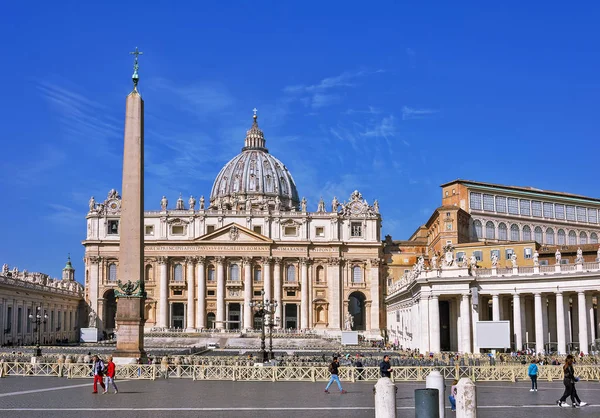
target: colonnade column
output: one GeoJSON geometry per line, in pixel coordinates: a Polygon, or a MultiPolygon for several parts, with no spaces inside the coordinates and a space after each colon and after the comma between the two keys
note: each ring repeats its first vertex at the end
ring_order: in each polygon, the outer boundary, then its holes
{"type": "Polygon", "coordinates": [[[480,304],[476,305],[472,304],[471,315],[472,313],[472,323],[471,323],[473,339],[473,354],[480,354],[480,348],[477,344],[477,335],[476,324],[479,320],[479,312],[480,304]]]}
{"type": "Polygon", "coordinates": [[[586,301],[585,292],[581,291],[578,294],[578,301],[579,331],[579,335],[580,351],[587,355],[588,353],[588,337],[587,316],[586,301]]]}
{"type": "Polygon", "coordinates": [[[557,348],[558,354],[566,354],[566,346],[565,323],[564,298],[563,294],[560,292],[556,292],[556,313],[557,335],[557,348]]]}
{"type": "Polygon", "coordinates": [[[500,319],[499,295],[497,294],[493,294],[492,297],[492,320],[495,321],[499,321],[500,319]]]}
{"type": "Polygon", "coordinates": [[[523,338],[521,316],[521,306],[520,295],[516,292],[513,296],[513,325],[514,335],[515,351],[521,350],[523,345],[523,338]]]}
{"type": "Polygon", "coordinates": [[[535,293],[534,296],[535,322],[536,353],[544,353],[544,335],[543,316],[542,297],[540,293],[535,293]]]}
{"type": "Polygon", "coordinates": [[[441,352],[440,331],[440,318],[439,303],[439,299],[438,295],[433,295],[429,302],[430,332],[430,351],[437,353],[441,352]]]}
{"type": "Polygon", "coordinates": [[[593,343],[596,338],[596,330],[594,312],[593,299],[593,295],[589,292],[586,296],[586,310],[588,313],[588,338],[589,336],[588,342],[593,343]]]}
{"type": "Polygon", "coordinates": [[[265,291],[264,299],[266,300],[273,301],[272,297],[272,293],[271,288],[272,290],[271,275],[271,261],[272,261],[270,257],[264,257],[262,260],[263,264],[264,278],[264,293],[265,291]]]}
{"type": "Polygon", "coordinates": [[[308,260],[304,258],[301,261],[301,322],[300,329],[307,329],[309,326],[308,320],[309,316],[308,314],[309,306],[309,294],[308,271],[308,260]]]}
{"type": "Polygon", "coordinates": [[[225,286],[224,267],[225,257],[216,257],[215,260],[217,264],[217,285],[216,296],[217,302],[216,325],[216,329],[223,329],[225,324],[224,325],[225,307],[225,286]]]}
{"type": "Polygon", "coordinates": [[[252,308],[249,306],[252,300],[252,276],[251,272],[252,268],[251,264],[252,262],[252,258],[248,257],[243,258],[244,274],[244,298],[243,321],[243,329],[247,330],[252,328],[252,308]]]}
{"type": "Polygon", "coordinates": [[[421,294],[419,302],[419,306],[420,328],[419,332],[420,334],[420,350],[421,354],[426,354],[429,350],[429,301],[426,295],[421,294]]]}
{"type": "Polygon", "coordinates": [[[167,267],[168,261],[168,257],[158,257],[158,262],[160,267],[159,306],[159,310],[160,314],[158,323],[159,327],[166,328],[168,327],[168,284],[167,267]]]}
{"type": "Polygon", "coordinates": [[[206,291],[205,268],[205,257],[198,257],[197,268],[197,297],[198,301],[197,304],[196,327],[201,329],[206,327],[206,291]]]}
{"type": "Polygon", "coordinates": [[[329,309],[329,313],[328,317],[329,327],[334,330],[340,330],[342,326],[341,319],[341,301],[343,296],[343,292],[340,285],[340,259],[336,257],[328,259],[327,281],[329,290],[331,295],[329,309]]]}
{"type": "Polygon", "coordinates": [[[277,307],[275,309],[275,326],[281,328],[283,319],[282,310],[282,294],[281,271],[281,258],[274,258],[274,300],[277,304],[277,307]]]}
{"type": "Polygon", "coordinates": [[[100,280],[99,273],[99,264],[102,258],[95,256],[93,256],[88,259],[90,266],[88,281],[89,290],[88,291],[91,307],[95,311],[98,316],[100,316],[98,312],[98,292],[100,280]]]}
{"type": "Polygon", "coordinates": [[[198,257],[186,257],[187,272],[186,277],[187,275],[187,317],[186,330],[192,331],[195,327],[195,320],[194,297],[195,291],[194,268],[194,264],[198,257]]]}
{"type": "MultiPolygon", "coordinates": [[[[379,330],[380,326],[380,298],[381,292],[379,280],[380,275],[379,273],[380,259],[369,259],[370,269],[370,282],[371,304],[371,313],[370,330],[379,330]]],[[[438,308],[438,320],[439,318],[439,306],[438,308]]],[[[438,330],[439,328],[439,320],[438,322],[438,330]]],[[[439,337],[439,331],[438,334],[439,337]]]]}
{"type": "Polygon", "coordinates": [[[471,334],[470,317],[469,294],[463,294],[462,297],[460,307],[462,327],[462,348],[463,352],[471,352],[471,334]]]}

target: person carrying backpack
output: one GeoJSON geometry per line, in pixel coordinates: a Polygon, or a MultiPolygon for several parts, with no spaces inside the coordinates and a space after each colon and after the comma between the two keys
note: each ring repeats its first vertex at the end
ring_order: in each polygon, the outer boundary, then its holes
{"type": "Polygon", "coordinates": [[[338,374],[339,372],[339,361],[337,356],[334,356],[332,362],[329,366],[329,371],[331,375],[330,379],[324,391],[325,393],[329,394],[329,388],[333,382],[336,382],[341,394],[345,394],[346,392],[342,387],[338,374]]]}
{"type": "Polygon", "coordinates": [[[532,387],[529,392],[537,391],[537,387],[538,367],[535,359],[532,359],[530,364],[528,368],[528,375],[531,379],[532,387]]]}
{"type": "Polygon", "coordinates": [[[103,390],[107,390],[103,381],[104,371],[104,364],[102,360],[95,354],[92,359],[93,360],[92,369],[93,379],[94,377],[93,386],[93,392],[94,394],[98,393],[97,385],[99,382],[103,390]]]}

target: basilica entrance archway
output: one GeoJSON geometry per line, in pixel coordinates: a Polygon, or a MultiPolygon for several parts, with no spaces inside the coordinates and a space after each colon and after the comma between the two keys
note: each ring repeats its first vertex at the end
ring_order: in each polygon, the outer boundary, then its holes
{"type": "Polygon", "coordinates": [[[366,321],[365,304],[366,296],[361,292],[355,291],[349,295],[348,304],[348,310],[352,316],[354,323],[351,329],[357,331],[362,331],[366,330],[366,321]]]}
{"type": "Polygon", "coordinates": [[[229,303],[229,312],[227,328],[231,330],[236,330],[240,329],[240,318],[241,314],[240,313],[241,309],[240,307],[240,303],[229,303]]]}
{"type": "Polygon", "coordinates": [[[215,325],[215,322],[216,318],[215,313],[211,312],[207,314],[207,328],[209,329],[213,329],[215,325]]]}
{"type": "Polygon", "coordinates": [[[103,297],[104,299],[104,306],[103,319],[104,331],[110,333],[114,331],[115,327],[115,318],[117,310],[117,304],[115,294],[113,288],[105,292],[103,297]]]}

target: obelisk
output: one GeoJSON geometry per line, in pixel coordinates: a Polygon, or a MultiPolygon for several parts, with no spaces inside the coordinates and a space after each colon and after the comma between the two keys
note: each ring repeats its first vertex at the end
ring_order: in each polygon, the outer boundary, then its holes
{"type": "Polygon", "coordinates": [[[121,204],[119,260],[118,269],[118,289],[114,294],[118,297],[116,318],[117,328],[117,349],[114,354],[115,362],[124,363],[135,362],[137,358],[146,358],[144,347],[145,302],[146,298],[143,273],[144,246],[143,223],[144,187],[144,103],[138,91],[138,57],[141,53],[137,49],[130,54],[135,55],[133,79],[133,91],[127,96],[124,139],[122,199],[121,204]]]}

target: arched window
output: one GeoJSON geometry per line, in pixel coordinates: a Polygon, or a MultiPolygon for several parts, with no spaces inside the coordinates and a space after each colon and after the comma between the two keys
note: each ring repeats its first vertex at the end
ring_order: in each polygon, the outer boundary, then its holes
{"type": "Polygon", "coordinates": [[[510,233],[511,241],[519,241],[520,239],[520,231],[518,225],[514,224],[512,224],[510,229],[510,233]]]}
{"type": "Polygon", "coordinates": [[[579,244],[587,244],[588,242],[588,238],[586,233],[582,231],[579,236],[579,244]]]}
{"type": "Polygon", "coordinates": [[[541,228],[542,227],[537,226],[534,230],[534,240],[539,243],[543,243],[543,232],[541,228]]]}
{"type": "Polygon", "coordinates": [[[507,241],[508,239],[508,233],[506,224],[502,223],[501,222],[498,226],[498,239],[503,241],[507,241]]]}
{"type": "Polygon", "coordinates": [[[257,266],[257,267],[254,268],[254,274],[253,278],[254,282],[260,282],[262,278],[261,272],[262,274],[261,268],[257,266]]]}
{"type": "Polygon", "coordinates": [[[174,281],[179,281],[177,282],[183,281],[183,269],[182,265],[178,263],[174,267],[174,281]]]}
{"type": "Polygon", "coordinates": [[[555,239],[554,232],[552,228],[548,228],[546,231],[546,243],[550,245],[554,245],[555,241],[555,239]]]}
{"type": "Polygon", "coordinates": [[[115,263],[111,263],[108,270],[109,272],[109,281],[117,281],[117,267],[115,263]]]}
{"type": "Polygon", "coordinates": [[[230,267],[230,275],[229,279],[232,281],[238,281],[240,280],[239,271],[239,266],[236,264],[232,264],[230,267]]]}
{"type": "Polygon", "coordinates": [[[495,227],[493,222],[489,221],[486,224],[486,233],[485,238],[488,239],[494,239],[495,237],[495,227]]]}
{"type": "Polygon", "coordinates": [[[153,270],[152,265],[148,264],[145,268],[145,281],[152,281],[153,279],[153,270]]]}
{"type": "Polygon", "coordinates": [[[482,223],[478,220],[477,220],[473,222],[474,232],[474,238],[478,240],[483,238],[482,227],[482,223]]]}
{"type": "Polygon", "coordinates": [[[207,269],[207,279],[210,283],[211,282],[215,281],[215,270],[213,265],[209,265],[207,269]]]}
{"type": "Polygon", "coordinates": [[[355,283],[361,283],[363,278],[362,275],[362,271],[361,267],[357,266],[354,266],[352,269],[352,282],[355,283]]]}
{"type": "Polygon", "coordinates": [[[523,227],[523,241],[531,241],[531,231],[530,227],[526,225],[526,226],[523,227]]]}
{"type": "Polygon", "coordinates": [[[564,230],[563,229],[559,229],[557,235],[557,244],[560,245],[565,245],[566,243],[566,235],[564,230]]]}
{"type": "Polygon", "coordinates": [[[324,283],[325,281],[324,269],[322,266],[318,266],[316,270],[316,281],[319,283],[324,283]]]}
{"type": "Polygon", "coordinates": [[[290,265],[289,264],[286,268],[286,280],[289,282],[295,282],[296,280],[295,270],[294,266],[290,265]]]}
{"type": "Polygon", "coordinates": [[[576,245],[577,243],[577,237],[575,231],[570,231],[568,235],[568,245],[576,245]]]}
{"type": "Polygon", "coordinates": [[[593,244],[598,244],[598,235],[595,233],[591,233],[590,238],[590,243],[593,244]]]}

